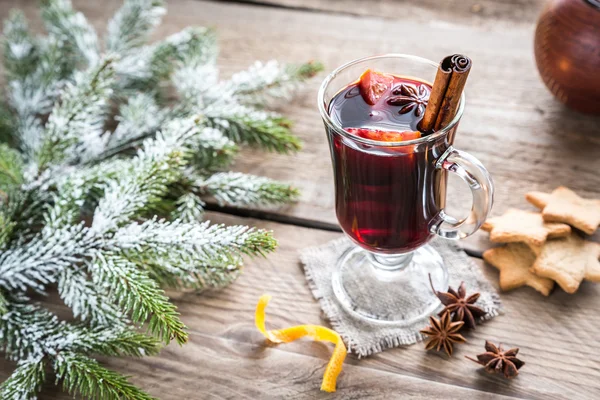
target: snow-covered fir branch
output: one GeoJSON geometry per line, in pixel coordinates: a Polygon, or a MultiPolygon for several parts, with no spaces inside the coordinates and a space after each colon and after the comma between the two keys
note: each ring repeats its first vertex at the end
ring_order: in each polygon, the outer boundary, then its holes
{"type": "Polygon", "coordinates": [[[107,145],[104,152],[109,154],[137,144],[137,141],[157,132],[168,117],[168,111],[159,107],[154,97],[147,93],[139,92],[130,97],[127,102],[120,105],[119,109],[119,113],[115,118],[118,124],[113,133],[109,136],[107,145]]]}
{"type": "Polygon", "coordinates": [[[258,110],[239,104],[231,103],[228,108],[213,103],[205,110],[206,120],[208,125],[223,132],[228,137],[237,143],[242,143],[261,147],[267,150],[285,154],[295,152],[301,149],[302,145],[300,140],[291,133],[291,121],[275,113],[258,110]]]}
{"type": "Polygon", "coordinates": [[[57,379],[62,380],[64,390],[74,396],[81,396],[85,398],[96,398],[148,400],[154,400],[154,398],[126,380],[127,378],[102,366],[95,360],[85,355],[74,352],[64,351],[55,358],[52,368],[56,371],[57,379]]]}
{"type": "Polygon", "coordinates": [[[288,185],[268,178],[236,172],[220,172],[212,175],[206,179],[198,178],[193,184],[195,190],[212,195],[221,205],[228,204],[236,206],[253,205],[267,205],[288,203],[296,199],[299,195],[298,190],[288,185]]]}
{"type": "Polygon", "coordinates": [[[223,82],[218,86],[223,90],[230,91],[244,104],[262,107],[266,105],[271,105],[275,101],[290,100],[292,95],[302,82],[315,75],[324,68],[320,63],[314,62],[298,65],[289,65],[283,64],[275,60],[271,60],[265,63],[258,61],[256,62],[246,70],[234,74],[229,80],[223,82]]]}
{"type": "MultiPolygon", "coordinates": [[[[34,399],[45,378],[45,368],[50,365],[57,376],[65,381],[81,379],[81,374],[76,371],[69,371],[61,368],[61,358],[66,354],[71,354],[88,359],[88,355],[97,354],[112,356],[128,355],[137,357],[156,354],[160,345],[152,338],[120,326],[89,328],[81,324],[74,324],[59,320],[55,315],[37,305],[31,303],[23,296],[17,296],[10,301],[7,313],[2,316],[0,327],[0,338],[3,350],[9,358],[19,361],[17,370],[4,382],[0,385],[0,397],[4,399],[34,399]]],[[[128,390],[135,390],[146,395],[138,389],[127,389],[131,386],[124,377],[114,372],[103,369],[114,375],[114,379],[118,380],[116,385],[111,385],[106,389],[118,390],[122,387],[128,390]]],[[[79,384],[72,387],[71,390],[81,391],[83,387],[79,384]]],[[[102,383],[91,381],[84,384],[91,385],[102,383]]],[[[129,398],[144,398],[135,396],[129,398]]]]}
{"type": "Polygon", "coordinates": [[[48,32],[69,46],[74,47],[73,51],[80,57],[82,62],[89,66],[95,66],[99,60],[99,47],[97,34],[93,28],[87,21],[85,17],[82,13],[74,11],[70,0],[42,0],[41,3],[42,18],[48,32]]]}
{"type": "Polygon", "coordinates": [[[37,399],[37,394],[41,389],[46,378],[45,365],[41,357],[19,361],[16,368],[10,376],[0,386],[0,394],[2,398],[16,400],[33,400],[37,399]]]}
{"type": "MultiPolygon", "coordinates": [[[[175,203],[176,207],[172,214],[176,218],[185,222],[191,222],[198,221],[202,219],[205,211],[204,208],[206,204],[199,195],[191,192],[186,192],[177,198],[175,203]]],[[[0,235],[0,244],[2,239],[0,235]]]]}
{"type": "Polygon", "coordinates": [[[111,87],[114,73],[112,66],[113,58],[107,57],[97,65],[84,72],[76,75],[74,84],[69,83],[62,93],[61,102],[56,104],[49,116],[37,157],[37,166],[41,172],[50,165],[60,165],[78,158],[85,159],[92,156],[95,149],[104,147],[103,131],[109,105],[108,101],[112,93],[111,87]]]}
{"type": "Polygon", "coordinates": [[[60,272],[77,262],[81,261],[81,255],[87,253],[94,245],[94,238],[88,235],[88,229],[80,224],[56,230],[48,230],[39,234],[30,242],[12,247],[0,253],[0,287],[14,291],[25,291],[29,288],[43,292],[47,284],[55,282],[60,272]]]}
{"type": "Polygon", "coordinates": [[[167,13],[162,0],[129,0],[123,5],[109,22],[105,41],[107,51],[112,53],[121,54],[125,54],[132,49],[140,47],[144,45],[153,29],[161,22],[162,16],[167,13]]]}
{"type": "Polygon", "coordinates": [[[14,12],[5,23],[2,44],[6,89],[5,107],[0,108],[0,345],[7,357],[18,362],[15,372],[0,387],[0,399],[34,399],[50,370],[68,393],[87,397],[149,399],[148,395],[94,360],[95,355],[115,356],[156,354],[160,342],[186,342],[187,328],[162,288],[215,288],[227,285],[241,273],[244,256],[264,256],[277,247],[271,232],[244,226],[225,226],[202,222],[206,196],[231,205],[278,204],[294,200],[299,193],[288,185],[260,177],[225,172],[244,143],[283,153],[298,151],[301,142],[291,133],[289,120],[262,108],[276,98],[284,99],[321,68],[317,62],[296,66],[270,62],[254,64],[250,69],[219,83],[216,31],[193,26],[150,45],[146,41],[165,13],[166,2],[159,0],[127,0],[109,22],[103,50],[94,29],[68,0],[42,0],[41,15],[49,35],[32,36],[22,13],[14,12]],[[77,321],[67,323],[22,295],[26,292],[44,293],[55,288],[77,321]],[[138,332],[145,325],[148,334],[138,332]]]}
{"type": "Polygon", "coordinates": [[[66,268],[59,275],[57,283],[58,293],[68,307],[70,307],[75,317],[83,321],[87,321],[93,326],[121,326],[127,324],[127,319],[123,310],[117,306],[109,295],[108,297],[108,284],[101,282],[93,282],[90,278],[89,273],[87,268],[82,266],[78,268],[66,268]]]}
{"type": "Polygon", "coordinates": [[[38,44],[36,40],[29,31],[28,25],[24,15],[20,10],[12,10],[8,18],[5,22],[3,32],[4,36],[2,41],[3,51],[3,62],[9,79],[18,79],[29,75],[35,67],[38,60],[38,44]]]}

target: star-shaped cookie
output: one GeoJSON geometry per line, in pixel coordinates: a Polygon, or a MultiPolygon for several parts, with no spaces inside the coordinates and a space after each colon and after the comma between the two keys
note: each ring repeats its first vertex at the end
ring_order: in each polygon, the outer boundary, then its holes
{"type": "Polygon", "coordinates": [[[542,214],[545,221],[552,222],[563,222],[579,229],[589,235],[593,234],[600,224],[600,200],[582,198],[568,188],[560,186],[550,194],[541,192],[531,192],[526,194],[526,199],[531,203],[542,210],[542,214]]]}
{"type": "Polygon", "coordinates": [[[528,246],[522,243],[511,243],[505,246],[489,249],[483,253],[484,260],[495,267],[500,270],[499,282],[500,288],[504,291],[511,290],[526,285],[531,287],[546,296],[548,296],[554,287],[554,281],[550,279],[537,276],[529,270],[534,263],[536,256],[528,246]]]}
{"type": "Polygon", "coordinates": [[[575,233],[571,233],[568,237],[552,240],[545,243],[533,265],[531,268],[531,272],[539,276],[555,280],[564,291],[568,293],[572,293],[576,292],[582,280],[584,279],[596,282],[600,282],[600,244],[585,240],[575,233]]]}
{"type": "Polygon", "coordinates": [[[540,246],[549,238],[566,237],[571,231],[570,226],[563,223],[549,222],[545,222],[541,214],[533,212],[514,209],[510,209],[500,217],[489,218],[482,226],[482,229],[489,232],[491,241],[499,243],[524,242],[532,246],[540,246]]]}

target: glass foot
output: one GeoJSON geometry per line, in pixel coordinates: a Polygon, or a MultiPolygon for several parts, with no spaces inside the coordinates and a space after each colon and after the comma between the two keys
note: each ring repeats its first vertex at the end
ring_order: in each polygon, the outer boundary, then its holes
{"type": "Polygon", "coordinates": [[[431,246],[426,245],[410,253],[402,255],[386,256],[376,255],[355,246],[350,247],[339,259],[337,268],[332,277],[333,289],[339,303],[353,316],[373,323],[390,324],[398,326],[409,325],[426,318],[441,308],[441,303],[432,291],[430,277],[435,290],[447,291],[448,285],[448,273],[441,257],[431,246]]]}

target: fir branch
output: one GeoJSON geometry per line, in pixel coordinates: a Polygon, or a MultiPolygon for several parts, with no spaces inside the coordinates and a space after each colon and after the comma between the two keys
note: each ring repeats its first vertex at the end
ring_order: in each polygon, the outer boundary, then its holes
{"type": "Polygon", "coordinates": [[[125,316],[108,297],[104,286],[95,284],[90,280],[86,269],[82,268],[67,268],[62,271],[58,279],[58,293],[66,305],[72,309],[73,316],[83,321],[89,322],[93,326],[123,326],[127,322],[125,316]]]}
{"type": "Polygon", "coordinates": [[[161,348],[161,343],[157,341],[154,337],[125,328],[119,328],[118,334],[106,335],[106,328],[101,328],[88,334],[86,338],[89,343],[87,348],[92,350],[91,352],[107,356],[121,356],[138,357],[153,356],[158,354],[161,348]]]}
{"type": "Polygon", "coordinates": [[[82,13],[73,10],[70,0],[41,0],[42,14],[42,18],[48,31],[63,42],[74,46],[79,57],[79,59],[89,66],[95,66],[99,61],[99,50],[98,39],[95,30],[87,21],[82,13]]]}
{"type": "Polygon", "coordinates": [[[204,267],[237,261],[240,254],[263,256],[275,250],[276,242],[269,231],[240,226],[211,225],[208,221],[200,224],[185,223],[181,221],[171,221],[159,220],[155,218],[140,224],[134,223],[120,229],[116,232],[111,241],[107,243],[109,249],[122,252],[130,259],[135,260],[140,254],[145,261],[151,260],[155,264],[164,266],[168,269],[179,269],[191,272],[198,272],[204,267]]]}
{"type": "Polygon", "coordinates": [[[62,177],[56,179],[57,192],[53,194],[53,204],[50,206],[45,214],[45,223],[44,230],[47,231],[57,230],[63,227],[75,224],[80,220],[81,212],[92,186],[96,185],[98,177],[91,174],[86,174],[86,170],[79,173],[75,173],[62,177]]]}
{"type": "Polygon", "coordinates": [[[23,161],[21,155],[15,150],[1,143],[0,144],[0,195],[13,189],[23,183],[23,161]]]}
{"type": "Polygon", "coordinates": [[[301,149],[302,145],[300,139],[292,134],[290,130],[291,123],[288,119],[275,115],[264,114],[260,112],[239,107],[237,113],[231,113],[231,110],[207,113],[206,120],[209,125],[219,130],[236,143],[244,143],[261,147],[267,150],[285,154],[295,152],[301,149]]]}
{"type": "Polygon", "coordinates": [[[102,367],[97,361],[83,355],[71,352],[63,352],[56,357],[54,368],[57,374],[57,382],[62,379],[64,390],[75,396],[80,395],[86,398],[111,399],[144,400],[150,400],[154,398],[127,381],[125,377],[115,372],[102,367]]]}
{"type": "Polygon", "coordinates": [[[203,65],[215,63],[218,49],[216,43],[216,35],[213,29],[201,27],[189,27],[176,34],[170,36],[156,46],[151,62],[151,66],[155,76],[166,80],[177,66],[186,65],[203,65]]]}
{"type": "Polygon", "coordinates": [[[210,287],[222,287],[235,279],[241,269],[241,254],[262,255],[274,251],[276,244],[271,232],[242,226],[211,225],[207,222],[200,224],[152,219],[141,224],[131,224],[118,230],[108,245],[111,250],[119,253],[132,262],[146,269],[149,275],[165,286],[175,288],[185,287],[199,289],[210,287]]]}
{"type": "Polygon", "coordinates": [[[109,282],[109,295],[116,300],[122,308],[131,313],[134,322],[143,322],[148,321],[148,330],[168,344],[173,339],[182,344],[187,341],[186,327],[181,321],[175,307],[164,294],[155,281],[150,278],[146,273],[127,260],[116,255],[105,255],[99,252],[92,267],[94,281],[98,284],[102,282],[109,282]]]}
{"type": "MultiPolygon", "coordinates": [[[[0,211],[0,250],[4,250],[9,242],[14,228],[16,224],[13,220],[12,222],[9,217],[2,211],[0,211]]],[[[2,195],[0,192],[0,196],[2,195]]],[[[2,201],[0,198],[0,202],[2,201]]]]}
{"type": "Polygon", "coordinates": [[[9,124],[13,127],[12,140],[24,153],[24,157],[28,160],[34,157],[39,148],[43,132],[42,123],[39,115],[47,114],[51,109],[66,78],[71,74],[73,67],[70,54],[64,49],[69,46],[51,37],[40,39],[38,45],[38,60],[32,72],[19,78],[9,81],[8,104],[16,113],[16,119],[9,124]]]}
{"type": "Polygon", "coordinates": [[[11,10],[9,17],[4,23],[3,52],[3,56],[4,66],[10,79],[22,79],[32,73],[36,66],[38,59],[38,46],[37,42],[30,33],[26,19],[23,13],[19,10],[11,10]]]}
{"type": "Polygon", "coordinates": [[[110,86],[113,82],[112,58],[106,58],[99,65],[76,77],[75,84],[68,85],[63,92],[61,103],[56,105],[49,116],[42,144],[37,156],[37,164],[41,172],[52,164],[60,164],[78,157],[86,157],[85,152],[97,150],[98,147],[103,148],[102,141],[103,126],[108,108],[108,100],[111,94],[110,86]],[[78,153],[77,148],[81,142],[81,148],[78,153]],[[76,154],[84,151],[84,155],[76,154]]]}
{"type": "Polygon", "coordinates": [[[8,300],[6,296],[2,290],[0,290],[0,317],[7,313],[8,311],[8,300]]]}
{"type": "Polygon", "coordinates": [[[288,100],[301,83],[312,77],[323,70],[323,65],[317,62],[311,62],[299,65],[290,64],[286,65],[273,60],[263,63],[257,62],[245,71],[239,72],[233,75],[230,80],[221,83],[220,87],[227,91],[231,91],[242,103],[255,106],[263,107],[268,104],[271,104],[275,100],[281,101],[281,99],[288,100]]]}
{"type": "Polygon", "coordinates": [[[80,353],[90,354],[139,356],[156,354],[159,349],[159,343],[153,338],[129,330],[121,326],[110,326],[90,328],[82,324],[74,324],[59,320],[55,315],[37,305],[27,303],[28,299],[22,297],[11,299],[8,304],[8,312],[0,319],[0,338],[3,349],[9,358],[15,360],[26,360],[34,358],[47,357],[51,358],[64,351],[72,351],[80,353]]]}
{"type": "MultiPolygon", "coordinates": [[[[15,131],[17,138],[15,140],[23,154],[23,158],[29,162],[34,159],[36,154],[39,150],[41,145],[41,141],[44,135],[44,130],[41,119],[33,114],[29,115],[26,115],[18,119],[18,123],[15,131]]],[[[28,163],[28,166],[26,176],[28,181],[32,181],[36,179],[38,171],[36,167],[33,163],[28,163]]],[[[46,92],[42,92],[43,97],[47,95],[52,96],[46,92]]]]}
{"type": "Polygon", "coordinates": [[[119,107],[119,115],[115,117],[118,125],[108,140],[106,147],[100,157],[106,158],[131,148],[142,140],[157,132],[166,121],[168,116],[168,111],[160,108],[153,96],[147,93],[135,93],[133,96],[129,97],[128,101],[119,107]]]}
{"type": "Polygon", "coordinates": [[[203,100],[201,98],[202,94],[218,83],[218,68],[212,64],[198,64],[193,62],[189,64],[184,64],[174,70],[171,77],[171,81],[175,89],[184,99],[184,101],[195,102],[202,104],[203,100]]]}
{"type": "Polygon", "coordinates": [[[51,197],[46,191],[23,185],[16,190],[13,190],[0,196],[0,213],[4,215],[4,219],[8,225],[12,225],[8,238],[7,245],[12,240],[17,239],[22,243],[28,243],[43,224],[47,203],[51,197]]]}
{"type": "Polygon", "coordinates": [[[163,16],[166,12],[165,6],[162,0],[125,0],[123,5],[109,22],[106,37],[106,45],[107,51],[119,54],[125,54],[135,48],[140,47],[146,42],[152,30],[159,24],[163,16]]]}
{"type": "Polygon", "coordinates": [[[47,37],[39,40],[38,60],[33,71],[21,79],[11,81],[9,95],[10,104],[21,118],[49,112],[61,86],[61,81],[70,76],[73,70],[72,59],[67,49],[68,45],[52,37],[47,37]]]}
{"type": "Polygon", "coordinates": [[[19,362],[17,367],[8,379],[3,382],[0,386],[0,398],[8,400],[35,400],[37,394],[40,390],[45,380],[45,364],[43,358],[35,358],[19,362]]]}
{"type": "Polygon", "coordinates": [[[245,174],[237,172],[224,172],[214,174],[205,179],[197,179],[194,183],[194,189],[198,190],[202,193],[207,193],[213,195],[220,205],[229,204],[236,206],[253,205],[264,205],[288,203],[297,199],[299,195],[299,191],[289,185],[272,180],[268,178],[245,174]]]}
{"type": "Polygon", "coordinates": [[[104,196],[99,202],[94,214],[92,230],[98,233],[110,231],[116,228],[142,211],[146,211],[161,200],[162,196],[167,193],[168,185],[175,182],[179,179],[184,162],[184,153],[181,148],[177,147],[177,139],[166,137],[162,134],[156,139],[149,140],[130,165],[128,170],[122,171],[121,175],[107,182],[106,189],[104,196]]]}
{"type": "Polygon", "coordinates": [[[9,106],[6,102],[0,101],[0,143],[4,143],[9,146],[13,147],[18,145],[16,129],[17,122],[15,117],[11,111],[9,106]]]}
{"type": "Polygon", "coordinates": [[[285,98],[301,82],[321,69],[317,63],[293,67],[274,63],[258,64],[218,85],[216,35],[210,28],[189,28],[154,45],[143,45],[164,12],[162,0],[127,0],[108,25],[107,50],[120,56],[118,61],[100,58],[97,36],[82,14],[73,11],[69,0],[42,0],[42,16],[51,35],[32,39],[23,17],[15,13],[5,26],[4,53],[9,86],[6,111],[14,115],[0,115],[0,140],[12,147],[0,146],[0,315],[0,343],[8,358],[19,361],[19,369],[0,389],[10,399],[12,387],[24,397],[34,397],[43,378],[24,364],[35,360],[53,367],[69,392],[89,397],[146,399],[150,397],[127,382],[125,378],[100,366],[89,354],[142,356],[157,353],[159,342],[154,338],[127,328],[147,323],[149,332],[166,342],[173,340],[183,343],[188,336],[175,308],[158,285],[202,289],[225,286],[239,275],[244,255],[264,255],[276,248],[271,232],[247,227],[199,224],[203,208],[202,193],[232,204],[272,204],[291,200],[298,194],[294,189],[269,179],[232,173],[212,174],[230,163],[238,150],[236,143],[249,144],[284,153],[298,150],[301,142],[290,133],[289,122],[278,115],[255,109],[273,98],[285,98]],[[56,282],[60,296],[80,322],[66,323],[18,293],[31,289],[40,292],[56,282]],[[103,131],[111,99],[128,101],[119,108],[118,125],[111,136],[103,131]],[[163,94],[166,84],[173,85],[181,101],[169,107],[163,94]],[[151,215],[169,210],[184,219],[165,221],[151,215]],[[204,176],[193,192],[191,179],[204,176]],[[87,67],[86,72],[73,72],[78,67],[87,67]],[[92,223],[87,227],[80,223],[82,218],[92,223]]]}
{"type": "MultiPolygon", "coordinates": [[[[177,219],[190,223],[202,220],[204,212],[205,203],[200,197],[193,193],[185,193],[176,200],[176,208],[172,214],[177,219]]],[[[0,245],[1,247],[2,240],[0,234],[0,245]]]]}
{"type": "Polygon", "coordinates": [[[81,225],[77,225],[55,230],[48,230],[40,234],[28,243],[8,249],[0,254],[0,286],[9,290],[20,291],[25,291],[29,288],[42,292],[46,284],[55,282],[58,274],[61,270],[80,260],[80,255],[85,253],[96,244],[93,237],[87,234],[87,229],[81,225]]]}
{"type": "Polygon", "coordinates": [[[204,127],[191,143],[189,147],[192,154],[192,165],[196,171],[204,171],[206,172],[218,170],[227,166],[233,161],[234,157],[240,151],[235,143],[218,130],[213,128],[204,127]]]}
{"type": "Polygon", "coordinates": [[[114,97],[120,100],[128,98],[130,94],[141,92],[153,93],[153,95],[157,96],[159,81],[155,80],[150,66],[150,62],[154,53],[154,46],[143,46],[138,48],[134,48],[119,57],[115,63],[115,71],[118,78],[114,97]]]}
{"type": "Polygon", "coordinates": [[[4,314],[0,320],[0,343],[2,347],[2,351],[6,353],[6,357],[12,360],[23,361],[34,359],[42,359],[48,350],[52,350],[54,344],[47,343],[44,339],[55,334],[57,329],[60,325],[57,319],[49,312],[36,305],[31,304],[27,304],[28,298],[22,295],[17,295],[8,302],[8,311],[4,314]]]}
{"type": "Polygon", "coordinates": [[[119,80],[119,94],[127,94],[133,91],[142,91],[149,92],[156,96],[160,95],[159,90],[177,69],[183,66],[200,66],[215,63],[217,54],[216,35],[212,29],[196,27],[191,27],[169,37],[164,40],[153,45],[134,48],[121,58],[115,67],[119,80]]]}

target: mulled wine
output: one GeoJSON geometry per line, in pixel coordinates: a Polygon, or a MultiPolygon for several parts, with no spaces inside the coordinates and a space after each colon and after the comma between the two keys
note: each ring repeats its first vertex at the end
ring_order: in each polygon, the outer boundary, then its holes
{"type": "Polygon", "coordinates": [[[335,183],[336,211],[339,223],[353,243],[341,249],[332,276],[331,286],[338,304],[353,317],[375,324],[384,323],[393,326],[410,326],[424,321],[441,306],[432,289],[445,291],[448,286],[448,271],[440,254],[426,243],[435,235],[448,239],[461,239],[475,233],[490,213],[494,187],[488,172],[476,158],[452,145],[465,105],[462,93],[471,65],[470,58],[454,54],[437,63],[415,56],[402,54],[385,54],[353,60],[334,70],[324,80],[318,92],[318,107],[325,126],[332,159],[335,183]],[[469,216],[456,219],[445,212],[446,177],[452,172],[469,186],[473,201],[469,216]]]}
{"type": "MultiPolygon", "coordinates": [[[[453,134],[443,140],[421,141],[415,144],[378,146],[348,139],[328,129],[331,143],[336,195],[336,213],[342,229],[361,247],[379,253],[394,254],[410,252],[423,245],[433,236],[432,223],[439,220],[438,215],[443,208],[446,192],[446,178],[444,169],[436,168],[436,162],[451,144],[453,134]]],[[[420,138],[419,123],[423,117],[432,86],[425,81],[367,70],[358,81],[350,84],[334,95],[328,105],[328,111],[331,119],[352,135],[381,142],[402,142],[420,138]]]]}

